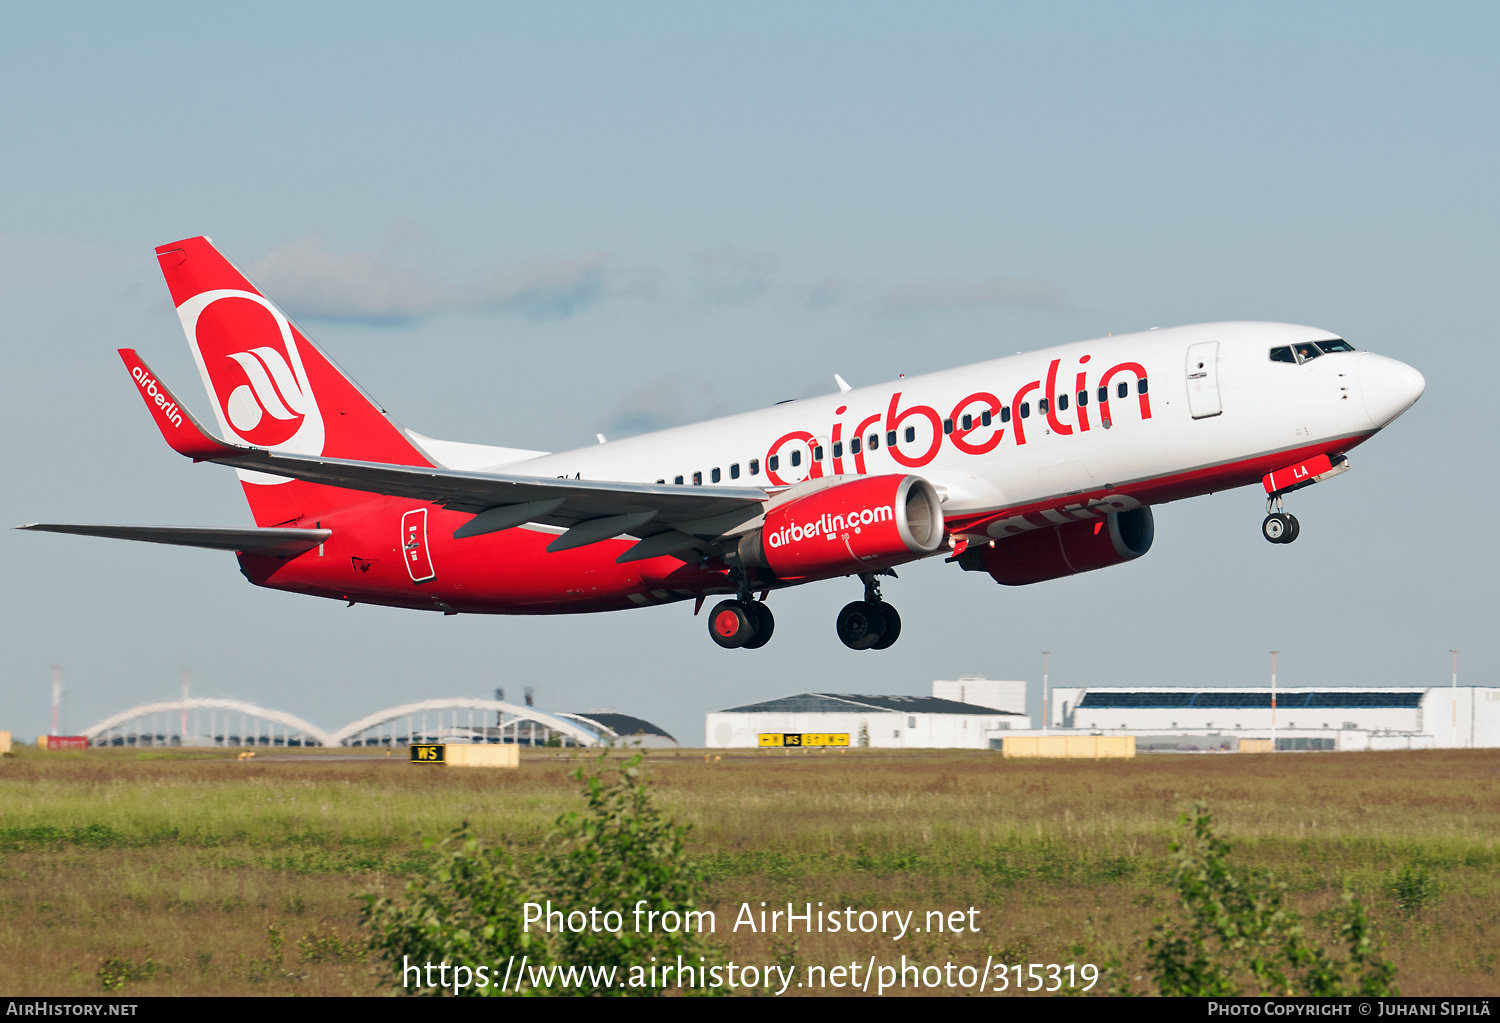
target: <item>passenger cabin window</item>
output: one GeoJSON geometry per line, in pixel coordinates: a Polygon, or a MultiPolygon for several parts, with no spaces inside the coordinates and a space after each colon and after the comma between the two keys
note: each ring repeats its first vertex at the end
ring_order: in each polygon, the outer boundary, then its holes
{"type": "Polygon", "coordinates": [[[873,432],[867,439],[867,450],[873,451],[879,449],[879,435],[873,432]]]}
{"type": "Polygon", "coordinates": [[[961,426],[964,431],[972,430],[973,426],[973,419],[971,414],[964,414],[961,419],[961,426]]]}
{"type": "Polygon", "coordinates": [[[1117,387],[1117,396],[1122,399],[1127,397],[1129,392],[1128,382],[1122,380],[1117,387]]]}
{"type": "Polygon", "coordinates": [[[1022,419],[1030,417],[1030,402],[1022,402],[1019,407],[1019,415],[1022,419]]]}
{"type": "Polygon", "coordinates": [[[749,467],[750,475],[754,476],[759,474],[759,459],[752,459],[749,463],[749,467]]]}
{"type": "Polygon", "coordinates": [[[1001,423],[1009,423],[1011,419],[1011,408],[1002,406],[1000,413],[1001,423]]]}
{"type": "Polygon", "coordinates": [[[820,462],[824,460],[824,448],[820,445],[816,445],[813,450],[813,460],[816,462],[820,462]]]}
{"type": "Polygon", "coordinates": [[[674,485],[682,485],[684,482],[684,478],[681,474],[674,477],[674,485]]]}
{"type": "Polygon", "coordinates": [[[1069,404],[1069,399],[1067,394],[1059,394],[1057,397],[1057,407],[1059,411],[1066,411],[1069,404]]]}
{"type": "Polygon", "coordinates": [[[779,455],[771,455],[767,460],[767,471],[774,472],[779,469],[779,455]]]}
{"type": "Polygon", "coordinates": [[[1327,354],[1347,352],[1355,352],[1356,350],[1351,344],[1341,339],[1337,339],[1330,341],[1322,341],[1316,342],[1317,347],[1327,354]]]}
{"type": "Polygon", "coordinates": [[[1271,348],[1269,355],[1270,361],[1283,363],[1296,364],[1297,360],[1290,346],[1271,348]]]}
{"type": "Polygon", "coordinates": [[[790,458],[792,467],[800,466],[801,458],[800,448],[792,451],[790,458]]]}
{"type": "Polygon", "coordinates": [[[1108,390],[1107,386],[1100,386],[1098,389],[1098,399],[1099,403],[1103,404],[1108,402],[1108,390]]]}
{"type": "Polygon", "coordinates": [[[857,437],[850,440],[850,451],[851,455],[856,455],[860,453],[861,449],[861,439],[857,437]]]}
{"type": "Polygon", "coordinates": [[[911,443],[915,441],[915,427],[907,427],[905,430],[905,438],[906,442],[911,443]]]}
{"type": "Polygon", "coordinates": [[[701,471],[697,471],[692,474],[692,481],[694,485],[702,485],[703,480],[701,471]]]}
{"type": "Polygon", "coordinates": [[[665,480],[664,478],[662,479],[658,479],[655,481],[657,485],[665,484],[665,480]]]}
{"type": "Polygon", "coordinates": [[[843,457],[843,443],[839,441],[833,443],[833,458],[838,459],[843,457]]]}
{"type": "Polygon", "coordinates": [[[1043,414],[1047,413],[1049,409],[1049,399],[1043,398],[1038,400],[1038,411],[1043,414]]]}
{"type": "Polygon", "coordinates": [[[1080,407],[1087,406],[1088,402],[1088,390],[1080,390],[1077,395],[1077,403],[1080,407]]]}
{"type": "Polygon", "coordinates": [[[1137,382],[1136,389],[1138,395],[1145,395],[1148,391],[1148,378],[1142,377],[1137,382]]]}
{"type": "Polygon", "coordinates": [[[729,475],[731,479],[738,479],[740,475],[740,465],[737,463],[733,463],[730,467],[729,475]]]}
{"type": "Polygon", "coordinates": [[[711,471],[711,482],[716,483],[721,482],[721,471],[719,467],[714,467],[711,471]]]}
{"type": "Polygon", "coordinates": [[[943,430],[944,434],[951,434],[953,431],[953,422],[951,418],[945,418],[943,421],[943,430]]]}
{"type": "Polygon", "coordinates": [[[990,426],[992,421],[992,414],[990,410],[986,409],[981,413],[980,420],[982,426],[990,426]]]}
{"type": "Polygon", "coordinates": [[[895,430],[889,430],[886,434],[885,442],[888,447],[893,446],[897,443],[897,435],[895,430]]]}

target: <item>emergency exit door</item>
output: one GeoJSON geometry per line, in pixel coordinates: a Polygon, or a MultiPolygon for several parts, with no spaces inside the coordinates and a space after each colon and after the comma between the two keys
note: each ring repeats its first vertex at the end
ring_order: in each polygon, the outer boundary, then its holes
{"type": "Polygon", "coordinates": [[[1192,419],[1202,419],[1221,415],[1222,409],[1218,381],[1217,367],[1219,342],[1211,341],[1191,345],[1187,351],[1186,372],[1189,409],[1192,419]]]}
{"type": "Polygon", "coordinates": [[[404,563],[414,584],[435,578],[435,573],[428,550],[427,537],[427,508],[410,510],[402,515],[401,530],[401,543],[404,563]]]}

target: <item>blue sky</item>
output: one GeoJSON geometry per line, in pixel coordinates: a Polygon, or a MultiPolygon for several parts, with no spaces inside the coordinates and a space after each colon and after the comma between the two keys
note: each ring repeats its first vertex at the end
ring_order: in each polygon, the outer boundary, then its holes
{"type": "Polygon", "coordinates": [[[1259,539],[1260,495],[1248,489],[1159,508],[1156,549],[1133,565],[1016,591],[938,563],[915,565],[886,590],[907,623],[901,644],[882,655],[848,653],[833,638],[832,617],[858,586],[835,581],[776,595],[777,639],[760,654],[718,651],[686,606],[572,619],[446,618],[255,591],[227,555],[5,531],[0,726],[30,735],[46,726],[48,666],[63,665],[72,728],[172,690],[186,666],[202,692],[260,700],[333,727],[398,700],[533,686],[552,709],[617,706],[700,743],[703,712],[800,688],[921,693],[933,677],[1040,678],[1040,649],[1051,649],[1055,684],[1263,682],[1275,646],[1286,684],[1446,683],[1449,647],[1460,647],[1465,681],[1496,681],[1493,384],[1500,86],[1494,5],[1210,4],[290,5],[225,10],[212,5],[10,5],[0,37],[0,336],[7,362],[4,520],[248,525],[229,470],[185,463],[162,446],[112,351],[133,345],[203,413],[206,403],[151,254],[153,245],[202,232],[254,275],[346,369],[411,428],[438,437],[545,449],[829,391],[835,371],[858,384],[1145,326],[1247,318],[1314,324],[1419,367],[1429,381],[1423,401],[1353,458],[1354,472],[1294,497],[1302,538],[1285,549],[1259,539]]]}

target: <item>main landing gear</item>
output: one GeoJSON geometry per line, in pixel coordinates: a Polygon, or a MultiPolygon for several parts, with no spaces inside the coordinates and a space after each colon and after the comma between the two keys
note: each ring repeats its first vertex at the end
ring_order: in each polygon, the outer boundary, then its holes
{"type": "Polygon", "coordinates": [[[875,573],[865,573],[860,576],[865,586],[865,600],[848,603],[838,614],[836,628],[840,641],[853,650],[886,649],[893,645],[899,637],[901,629],[901,618],[894,607],[882,601],[875,573]]]}
{"type": "Polygon", "coordinates": [[[725,600],[715,606],[709,617],[709,632],[715,643],[724,648],[741,648],[755,649],[767,644],[774,630],[774,617],[764,602],[746,598],[742,600],[725,600]]]}
{"type": "Polygon", "coordinates": [[[1296,540],[1300,532],[1300,527],[1296,517],[1283,511],[1281,498],[1277,496],[1267,500],[1267,515],[1262,524],[1262,533],[1266,540],[1273,543],[1290,543],[1296,540]]]}
{"type": "MultiPolygon", "coordinates": [[[[849,603],[838,614],[835,627],[840,640],[853,650],[882,650],[891,647],[900,636],[902,625],[901,617],[894,607],[882,600],[877,575],[895,576],[894,571],[886,570],[878,573],[864,573],[860,576],[865,588],[865,599],[849,603]]],[[[754,600],[749,589],[743,586],[737,598],[720,601],[709,614],[708,625],[711,638],[719,647],[756,649],[765,645],[771,638],[775,624],[771,611],[762,600],[754,600]]]]}
{"type": "Polygon", "coordinates": [[[724,648],[741,648],[756,649],[765,645],[771,637],[774,630],[774,617],[764,602],[753,599],[749,580],[742,569],[736,569],[733,574],[737,589],[737,599],[725,600],[716,605],[709,616],[709,632],[715,643],[724,648]]]}

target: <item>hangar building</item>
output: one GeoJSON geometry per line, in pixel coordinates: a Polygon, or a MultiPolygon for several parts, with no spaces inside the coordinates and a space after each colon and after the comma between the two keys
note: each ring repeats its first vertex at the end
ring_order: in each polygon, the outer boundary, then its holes
{"type": "Polygon", "coordinates": [[[1008,730],[1030,728],[1030,719],[1022,713],[938,697],[897,695],[883,696],[807,692],[707,714],[706,746],[716,748],[753,748],[761,745],[761,735],[804,734],[847,736],[847,745],[883,748],[991,748],[1008,730]]]}
{"type": "Polygon", "coordinates": [[[1341,750],[1500,747],[1500,687],[1277,687],[1273,722],[1271,688],[1120,687],[1056,688],[1048,727],[1097,734],[1134,734],[1143,752],[1156,746],[1186,748],[1181,740],[1203,740],[1201,748],[1236,748],[1235,739],[1269,739],[1274,724],[1277,750],[1341,750]]]}

